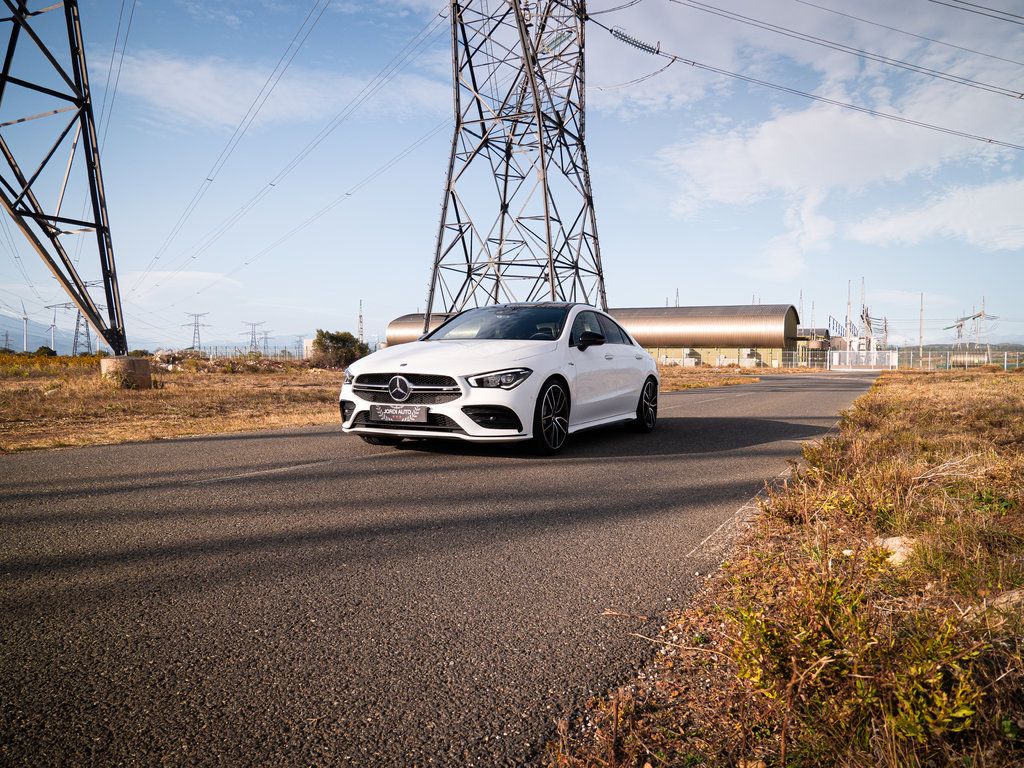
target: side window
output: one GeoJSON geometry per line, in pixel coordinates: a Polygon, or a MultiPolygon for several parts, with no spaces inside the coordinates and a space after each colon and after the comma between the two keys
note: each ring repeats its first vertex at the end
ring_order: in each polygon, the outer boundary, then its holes
{"type": "Polygon", "coordinates": [[[621,334],[623,338],[623,343],[630,346],[634,346],[635,342],[616,321],[616,326],[618,327],[621,334]]]}
{"type": "Polygon", "coordinates": [[[605,338],[607,344],[629,344],[628,340],[615,323],[609,318],[603,315],[598,315],[601,327],[601,331],[605,338]]]}
{"type": "Polygon", "coordinates": [[[570,335],[570,346],[578,346],[580,335],[584,332],[589,331],[597,333],[603,333],[597,313],[585,311],[577,315],[572,327],[570,335]]]}

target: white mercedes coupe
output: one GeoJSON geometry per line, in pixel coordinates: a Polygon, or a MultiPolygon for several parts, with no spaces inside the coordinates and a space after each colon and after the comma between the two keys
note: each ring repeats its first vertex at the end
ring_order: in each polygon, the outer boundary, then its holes
{"type": "Polygon", "coordinates": [[[650,432],[656,425],[659,383],[656,362],[608,315],[587,305],[549,302],[499,305],[470,309],[456,315],[418,341],[385,348],[355,362],[346,370],[339,401],[343,430],[376,445],[395,445],[407,438],[452,438],[476,442],[530,441],[539,454],[558,453],[572,432],[630,421],[642,432],[650,432]]]}

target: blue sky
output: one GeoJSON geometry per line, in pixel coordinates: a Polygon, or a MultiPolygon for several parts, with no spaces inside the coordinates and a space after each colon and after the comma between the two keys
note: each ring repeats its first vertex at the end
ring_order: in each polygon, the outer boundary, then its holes
{"type": "MultiPolygon", "coordinates": [[[[322,328],[355,330],[359,299],[364,301],[368,336],[381,336],[389,319],[424,306],[451,128],[439,130],[386,172],[353,191],[359,182],[451,116],[449,27],[443,21],[394,79],[341,122],[303,161],[209,247],[196,248],[284,167],[439,11],[442,4],[419,0],[335,0],[320,18],[287,71],[188,221],[161,252],[169,233],[309,11],[314,0],[138,0],[102,156],[130,343],[189,344],[185,312],[208,312],[205,340],[243,344],[244,321],[262,321],[284,343],[322,328]],[[305,228],[271,246],[341,195],[344,200],[305,228]]],[[[1000,320],[992,324],[992,340],[1024,341],[1024,153],[862,115],[679,65],[636,85],[616,87],[664,65],[590,25],[587,33],[588,145],[610,306],[660,306],[679,289],[682,304],[797,303],[802,290],[805,323],[844,316],[849,279],[857,305],[863,275],[872,315],[891,318],[892,338],[916,343],[919,294],[925,292],[926,343],[950,341],[944,326],[982,301],[1000,320]]],[[[1024,145],[1024,102],[869,61],[662,0],[644,1],[598,18],[689,59],[837,99],[979,135],[1024,145]]],[[[720,0],[719,7],[853,47],[1018,91],[1024,90],[1024,27],[922,1],[816,0],[819,5],[976,51],[960,50],[831,13],[796,0],[720,0]]],[[[0,239],[0,312],[11,316],[23,300],[33,320],[48,325],[52,316],[42,305],[64,300],[55,282],[14,231],[17,255],[0,239]]],[[[101,103],[121,3],[81,0],[95,103],[101,103]]],[[[57,328],[70,331],[71,312],[58,314],[57,328]]]]}

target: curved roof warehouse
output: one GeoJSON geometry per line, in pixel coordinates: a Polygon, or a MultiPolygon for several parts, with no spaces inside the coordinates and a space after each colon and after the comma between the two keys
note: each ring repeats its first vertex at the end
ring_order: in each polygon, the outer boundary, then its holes
{"type": "MultiPolygon", "coordinates": [[[[799,316],[794,306],[786,304],[635,308],[610,309],[609,313],[643,346],[649,348],[782,348],[796,344],[799,316]]],[[[387,327],[387,344],[392,345],[416,340],[422,333],[424,315],[408,314],[393,320],[387,327]]],[[[430,327],[434,328],[444,320],[444,314],[432,314],[430,327]]]]}

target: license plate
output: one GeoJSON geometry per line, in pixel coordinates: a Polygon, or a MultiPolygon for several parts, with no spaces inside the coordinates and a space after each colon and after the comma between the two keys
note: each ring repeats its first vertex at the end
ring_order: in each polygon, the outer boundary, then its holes
{"type": "Polygon", "coordinates": [[[427,423],[428,408],[423,406],[395,405],[371,405],[370,412],[371,421],[397,422],[408,423],[427,423]]]}

